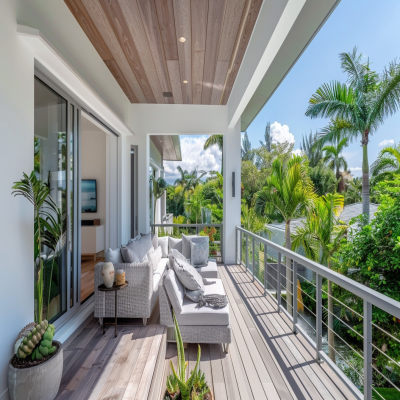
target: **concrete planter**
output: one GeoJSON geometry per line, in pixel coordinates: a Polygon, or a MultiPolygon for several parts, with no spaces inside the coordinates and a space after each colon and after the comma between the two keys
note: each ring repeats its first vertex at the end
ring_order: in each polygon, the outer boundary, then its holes
{"type": "Polygon", "coordinates": [[[58,344],[58,349],[55,355],[45,362],[41,364],[28,368],[21,369],[13,367],[10,360],[8,372],[8,380],[9,396],[11,400],[53,400],[57,395],[60,385],[63,369],[63,351],[61,343],[56,341],[52,341],[58,344]]]}

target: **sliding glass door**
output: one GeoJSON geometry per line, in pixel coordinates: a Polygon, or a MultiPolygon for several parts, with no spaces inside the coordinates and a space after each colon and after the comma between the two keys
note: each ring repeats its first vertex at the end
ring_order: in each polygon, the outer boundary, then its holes
{"type": "MultiPolygon", "coordinates": [[[[54,89],[49,82],[44,83],[45,77],[35,78],[34,119],[34,169],[37,177],[50,188],[50,195],[60,210],[62,217],[62,234],[55,251],[43,246],[41,250],[41,257],[43,261],[44,291],[44,298],[43,317],[51,321],[61,321],[67,319],[70,313],[75,312],[80,303],[78,283],[80,279],[80,261],[78,257],[77,245],[80,233],[77,209],[79,200],[77,196],[78,190],[78,170],[79,116],[80,110],[78,105],[54,89]]],[[[35,275],[40,264],[36,262],[35,275]]]]}

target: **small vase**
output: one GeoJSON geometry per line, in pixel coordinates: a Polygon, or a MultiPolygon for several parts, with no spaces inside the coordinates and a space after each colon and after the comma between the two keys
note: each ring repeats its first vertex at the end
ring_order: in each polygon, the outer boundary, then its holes
{"type": "Polygon", "coordinates": [[[103,281],[105,285],[107,288],[111,288],[113,285],[114,280],[114,276],[115,270],[114,272],[114,267],[113,263],[109,262],[105,262],[103,265],[102,272],[103,281]]]}

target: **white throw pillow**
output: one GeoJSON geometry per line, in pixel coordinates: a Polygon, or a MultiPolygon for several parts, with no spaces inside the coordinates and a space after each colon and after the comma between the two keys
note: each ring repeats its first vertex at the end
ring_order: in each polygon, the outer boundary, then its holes
{"type": "Polygon", "coordinates": [[[177,277],[184,287],[189,290],[202,290],[204,293],[204,286],[203,279],[196,269],[187,262],[182,260],[178,260],[177,258],[173,257],[174,270],[177,277]]]}
{"type": "Polygon", "coordinates": [[[162,251],[162,258],[167,258],[168,256],[168,236],[163,236],[165,237],[158,237],[158,246],[160,246],[162,251]]]}
{"type": "Polygon", "coordinates": [[[147,256],[149,263],[153,270],[154,271],[156,270],[159,262],[161,261],[162,255],[161,247],[159,247],[155,250],[150,250],[147,255],[147,256]]]}

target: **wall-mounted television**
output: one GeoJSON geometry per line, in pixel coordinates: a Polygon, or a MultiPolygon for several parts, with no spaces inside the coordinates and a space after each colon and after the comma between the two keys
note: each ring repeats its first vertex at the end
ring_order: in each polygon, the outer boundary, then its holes
{"type": "Polygon", "coordinates": [[[93,213],[97,212],[97,184],[95,179],[83,179],[81,185],[81,213],[93,213]]]}

